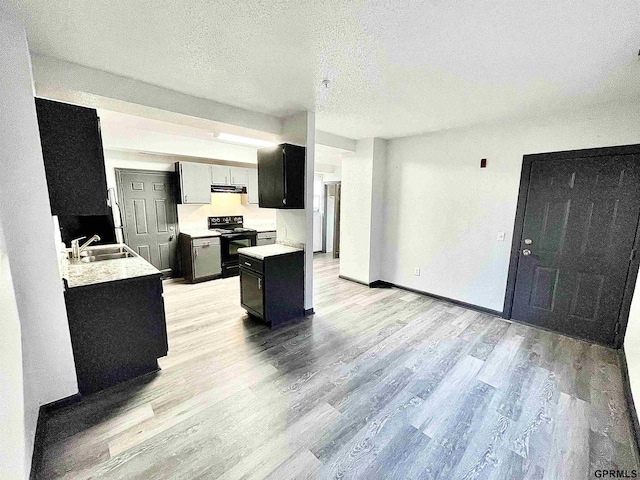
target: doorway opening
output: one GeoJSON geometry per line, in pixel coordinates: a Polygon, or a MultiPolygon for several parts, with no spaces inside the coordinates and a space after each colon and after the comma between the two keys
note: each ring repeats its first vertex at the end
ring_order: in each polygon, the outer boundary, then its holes
{"type": "Polygon", "coordinates": [[[332,253],[333,259],[338,259],[340,255],[340,211],[341,189],[341,182],[326,182],[324,185],[324,207],[323,230],[322,251],[325,253],[332,253]]]}

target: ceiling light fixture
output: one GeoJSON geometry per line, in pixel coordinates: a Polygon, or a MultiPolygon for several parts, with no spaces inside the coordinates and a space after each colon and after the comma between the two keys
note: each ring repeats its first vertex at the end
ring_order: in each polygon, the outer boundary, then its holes
{"type": "Polygon", "coordinates": [[[247,137],[225,133],[221,132],[220,134],[214,135],[216,139],[227,142],[245,145],[265,147],[275,146],[277,144],[275,142],[247,137]]]}

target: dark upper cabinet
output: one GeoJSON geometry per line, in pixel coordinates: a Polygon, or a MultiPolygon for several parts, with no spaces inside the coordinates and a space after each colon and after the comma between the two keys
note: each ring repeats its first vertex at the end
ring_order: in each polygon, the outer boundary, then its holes
{"type": "Polygon", "coordinates": [[[304,209],[305,171],[305,161],[306,151],[305,147],[288,144],[282,144],[277,146],[258,150],[258,177],[259,207],[266,208],[291,209],[304,209]]]}
{"type": "Polygon", "coordinates": [[[103,150],[98,116],[96,110],[48,100],[36,98],[36,107],[52,215],[108,215],[107,198],[107,190],[103,150]]]}

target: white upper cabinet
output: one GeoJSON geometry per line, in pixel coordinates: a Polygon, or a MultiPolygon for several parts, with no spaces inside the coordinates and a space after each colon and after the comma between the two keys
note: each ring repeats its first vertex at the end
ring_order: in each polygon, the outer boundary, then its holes
{"type": "Polygon", "coordinates": [[[210,204],[211,200],[211,187],[209,171],[209,165],[196,163],[180,162],[178,171],[179,171],[181,199],[182,204],[210,204]]]}
{"type": "Polygon", "coordinates": [[[218,165],[210,165],[210,172],[211,184],[228,185],[230,184],[231,176],[231,171],[230,167],[226,166],[218,165]]]}
{"type": "Polygon", "coordinates": [[[233,185],[247,186],[248,180],[249,169],[245,168],[235,167],[230,167],[230,179],[231,177],[230,183],[233,185]]]}
{"type": "Polygon", "coordinates": [[[252,168],[234,167],[186,162],[179,162],[177,170],[180,178],[181,200],[182,204],[211,204],[211,185],[230,185],[247,187],[247,203],[252,204],[259,204],[257,169],[252,168]]]}
{"type": "Polygon", "coordinates": [[[247,202],[250,204],[259,204],[258,179],[258,174],[257,169],[247,169],[248,176],[247,189],[247,202]]]}

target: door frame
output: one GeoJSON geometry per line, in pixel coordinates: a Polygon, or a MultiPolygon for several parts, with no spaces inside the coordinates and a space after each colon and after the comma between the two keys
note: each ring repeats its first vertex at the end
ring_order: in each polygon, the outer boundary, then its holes
{"type": "MultiPolygon", "coordinates": [[[[526,203],[530,184],[531,168],[534,161],[556,161],[575,158],[640,154],[640,144],[629,145],[553,152],[548,153],[528,154],[523,156],[522,166],[510,257],[504,304],[502,318],[511,319],[520,251],[524,224],[526,203]]],[[[618,324],[617,331],[614,341],[614,348],[622,348],[628,322],[631,304],[640,265],[640,255],[636,254],[630,261],[621,307],[618,317],[618,324]]],[[[637,251],[640,247],[640,216],[636,225],[636,232],[633,247],[637,251]]]]}
{"type": "MultiPolygon", "coordinates": [[[[341,181],[328,181],[323,183],[323,202],[324,206],[323,219],[323,227],[322,248],[321,252],[326,254],[327,238],[327,219],[328,197],[327,193],[328,191],[328,186],[333,185],[341,185],[341,181]]],[[[338,209],[334,213],[334,238],[333,238],[335,248],[336,237],[336,231],[335,226],[338,219],[338,209]]],[[[332,258],[336,258],[335,256],[332,258]]]]}
{"type": "MultiPolygon", "coordinates": [[[[121,204],[124,194],[122,179],[122,174],[164,174],[169,178],[171,187],[173,192],[173,197],[175,201],[173,205],[176,221],[176,241],[178,241],[180,231],[179,227],[177,206],[178,202],[177,175],[176,171],[119,168],[114,168],[116,180],[117,196],[116,206],[117,206],[123,241],[126,244],[128,240],[128,234],[123,210],[121,204]]],[[[176,257],[175,261],[176,269],[175,275],[180,277],[183,273],[181,258],[179,252],[179,244],[176,248],[176,257]]]]}

